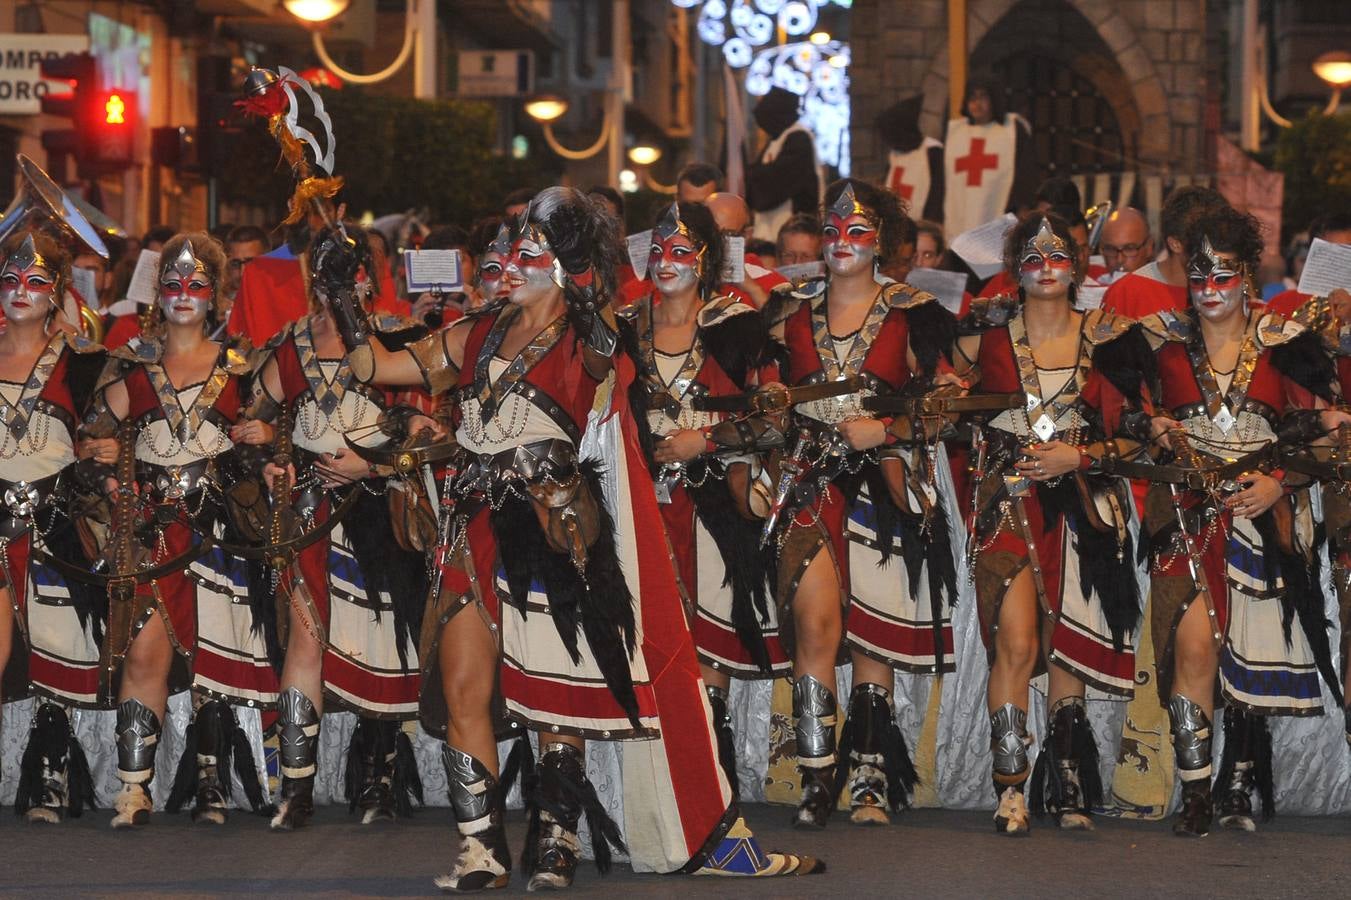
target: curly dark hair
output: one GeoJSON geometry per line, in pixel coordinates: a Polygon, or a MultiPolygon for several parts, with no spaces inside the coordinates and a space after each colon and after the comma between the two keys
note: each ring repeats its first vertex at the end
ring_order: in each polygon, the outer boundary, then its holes
{"type": "Polygon", "coordinates": [[[687,226],[696,245],[704,247],[703,268],[700,276],[699,289],[701,298],[707,299],[716,293],[721,282],[721,274],[726,254],[724,241],[713,215],[703,203],[676,203],[662,208],[654,221],[654,226],[659,223],[671,207],[676,205],[681,221],[687,226]]]}
{"type": "MultiPolygon", "coordinates": [[[[32,237],[35,250],[53,276],[54,288],[53,297],[59,307],[70,282],[73,255],[56,240],[47,233],[36,230],[21,230],[6,240],[0,250],[0,265],[16,252],[28,237],[32,237]]],[[[85,298],[92,302],[97,298],[85,298]]]]}
{"type": "Polygon", "coordinates": [[[208,332],[214,332],[224,316],[224,297],[221,289],[222,281],[228,261],[228,256],[221,242],[206,231],[174,233],[165,243],[161,251],[159,269],[154,286],[155,301],[151,311],[151,324],[157,324],[163,319],[163,313],[159,306],[161,280],[165,266],[178,256],[185,244],[191,243],[193,255],[204,265],[213,290],[212,304],[207,314],[206,327],[208,332]]]}
{"type": "MultiPolygon", "coordinates": [[[[1071,232],[1071,225],[1062,217],[1053,212],[1031,212],[1020,219],[1006,235],[1003,252],[1003,263],[1006,272],[1016,280],[1018,275],[1025,245],[1033,238],[1040,229],[1043,217],[1048,221],[1054,234],[1066,242],[1067,251],[1074,263],[1074,278],[1076,285],[1086,274],[1078,269],[1079,246],[1071,232]]],[[[1071,301],[1074,297],[1074,288],[1071,287],[1071,301]]]]}
{"type": "Polygon", "coordinates": [[[1264,245],[1261,224],[1255,217],[1227,206],[1215,210],[1192,223],[1186,234],[1184,243],[1188,260],[1201,251],[1203,240],[1208,238],[1212,247],[1217,251],[1233,255],[1245,268],[1251,278],[1258,270],[1264,245]]]}
{"type": "Polygon", "coordinates": [[[875,213],[879,220],[878,260],[885,265],[895,254],[903,242],[907,212],[904,202],[896,195],[861,180],[844,178],[831,183],[826,189],[821,221],[825,223],[830,207],[848,186],[852,185],[858,203],[875,213]]]}
{"type": "Polygon", "coordinates": [[[564,244],[580,244],[590,258],[593,275],[598,280],[602,297],[611,298],[616,294],[617,272],[623,257],[623,244],[618,233],[618,223],[595,200],[573,188],[556,186],[547,188],[535,195],[526,213],[529,222],[539,225],[555,250],[564,244]]]}

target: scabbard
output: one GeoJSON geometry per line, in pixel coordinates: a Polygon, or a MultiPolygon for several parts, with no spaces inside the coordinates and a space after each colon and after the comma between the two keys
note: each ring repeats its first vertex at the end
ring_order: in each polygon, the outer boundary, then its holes
{"type": "Polygon", "coordinates": [[[912,397],[893,395],[882,395],[863,398],[861,405],[865,411],[897,415],[930,416],[959,413],[1007,410],[1021,408],[1025,402],[1023,394],[1017,393],[1001,394],[982,394],[959,397],[930,396],[926,397],[912,397]]]}
{"type": "Polygon", "coordinates": [[[839,380],[772,390],[759,390],[741,394],[714,396],[701,396],[693,399],[695,410],[713,412],[767,412],[780,411],[804,402],[848,395],[863,389],[865,380],[855,375],[839,380]]]}

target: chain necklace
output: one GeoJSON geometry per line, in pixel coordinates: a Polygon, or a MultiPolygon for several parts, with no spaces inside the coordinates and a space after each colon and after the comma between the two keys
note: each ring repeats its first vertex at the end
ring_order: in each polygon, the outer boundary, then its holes
{"type": "Polygon", "coordinates": [[[9,460],[21,456],[41,455],[47,446],[50,426],[50,417],[43,414],[35,424],[30,417],[29,427],[19,439],[15,441],[9,429],[0,429],[0,459],[9,460]]]}

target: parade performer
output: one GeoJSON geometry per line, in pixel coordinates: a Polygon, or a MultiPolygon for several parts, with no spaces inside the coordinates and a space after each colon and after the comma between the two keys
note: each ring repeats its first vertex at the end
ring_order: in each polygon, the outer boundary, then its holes
{"type": "Polygon", "coordinates": [[[735,744],[728,704],[730,677],[768,677],[788,670],[769,599],[767,558],[758,548],[760,524],[749,508],[755,448],[782,437],[780,429],[760,415],[737,418],[709,410],[710,403],[744,400],[746,388],[754,385],[768,339],[764,321],[753,306],[717,292],[724,246],[711,212],[699,203],[667,206],[654,228],[647,272],[655,291],[620,312],[621,337],[639,373],[632,390],[639,435],[656,484],[658,501],[676,563],[718,735],[720,758],[735,796],[737,788],[735,744]]]}
{"type": "Polygon", "coordinates": [[[945,356],[956,335],[955,320],[932,296],[901,284],[878,284],[875,268],[895,251],[904,212],[897,197],[855,180],[840,180],[828,188],[823,247],[829,275],[800,289],[776,291],[765,311],[785,348],[779,376],[793,394],[790,438],[764,534],[778,546],[777,598],[783,635],[794,661],[793,708],[803,791],[795,821],[801,827],[824,827],[845,780],[849,783],[853,821],[860,824],[886,823],[889,810],[907,804],[916,776],[892,709],[894,670],[939,674],[953,669],[950,607],[955,598],[955,566],[942,499],[934,492],[934,458],[910,415],[873,417],[865,406],[874,394],[924,393],[943,369],[952,376],[945,356]],[[854,665],[847,724],[837,756],[835,674],[843,639],[854,665]]]}
{"type": "Polygon", "coordinates": [[[942,221],[944,208],[944,184],[943,143],[922,133],[919,126],[923,99],[922,95],[916,95],[896,102],[881,112],[876,119],[877,132],[888,151],[888,166],[883,183],[888,190],[897,195],[918,218],[934,221],[942,221]]]}
{"type": "Polygon", "coordinates": [[[76,429],[105,358],[101,348],[62,330],[56,322],[70,273],[70,255],[45,229],[29,228],[13,232],[0,252],[0,301],[6,324],[0,335],[0,457],[2,461],[0,523],[0,666],[4,673],[3,700],[15,700],[31,694],[39,697],[22,762],[15,809],[31,821],[54,823],[94,805],[94,791],[85,754],[72,729],[66,707],[97,707],[98,649],[106,597],[95,585],[73,578],[49,560],[57,559],[76,569],[88,569],[90,563],[76,527],[92,486],[77,476],[75,448],[76,429]]]}
{"type": "Polygon", "coordinates": [[[823,181],[823,170],[817,157],[815,139],[811,131],[801,119],[801,96],[776,85],[758,101],[753,112],[756,123],[769,138],[756,159],[747,169],[747,201],[756,212],[752,237],[774,242],[780,228],[796,213],[815,213],[819,204],[823,181]]]}
{"type": "Polygon", "coordinates": [[[115,800],[114,828],[147,824],[153,805],[149,790],[168,695],[194,686],[201,701],[190,729],[193,743],[180,769],[177,804],[195,795],[194,819],[223,823],[230,790],[231,757],[255,809],[263,803],[253,757],[228,705],[232,700],[267,706],[276,699],[276,679],[268,649],[266,616],[254,616],[250,596],[258,594],[258,569],[210,544],[218,537],[241,539],[226,513],[226,492],[245,478],[230,435],[251,390],[247,346],[210,341],[221,311],[219,290],[226,262],[224,249],[206,233],[178,234],[163,247],[157,281],[157,299],[141,337],[111,353],[84,425],[80,456],[113,468],[116,485],[106,554],[111,564],[109,620],[102,653],[100,691],[104,701],[117,703],[116,731],[118,775],[124,787],[115,800]]]}
{"type": "Polygon", "coordinates": [[[425,730],[444,737],[454,813],[462,841],[452,872],[436,881],[446,891],[505,887],[512,864],[503,821],[506,775],[499,773],[492,714],[494,691],[499,691],[511,733],[540,732],[540,763],[525,780],[530,825],[523,864],[531,889],[569,886],[581,851],[576,830],[586,814],[599,868],[608,868],[611,847],[625,843],[584,775],[585,739],[623,740],[625,835],[635,869],[750,875],[806,874],[823,868],[812,858],[762,852],[739,816],[718,762],[717,743],[663,530],[650,527],[660,516],[625,398],[633,367],[618,351],[618,332],[608,303],[614,292],[616,242],[611,221],[589,198],[569,188],[541,191],[516,222],[505,277],[510,296],[395,355],[369,339],[366,320],[350,305],[338,318],[355,364],[366,346],[363,374],[383,383],[424,383],[436,393],[452,389],[458,404],[456,438],[463,451],[445,488],[440,577],[424,618],[422,707],[425,730]],[[578,456],[587,430],[604,448],[606,471],[578,456]]]}
{"type": "MultiPolygon", "coordinates": [[[[270,550],[282,570],[277,586],[277,617],[285,654],[278,707],[283,785],[272,828],[286,831],[303,825],[312,815],[320,720],[327,699],[360,715],[348,752],[346,789],[351,807],[363,809],[363,825],[411,812],[411,799],[422,797],[409,737],[398,724],[417,715],[416,641],[427,588],[423,555],[395,544],[387,475],[347,446],[349,434],[363,442],[380,441],[388,424],[398,420],[393,397],[357,379],[335,323],[333,306],[338,296],[369,311],[373,286],[369,248],[362,229],[334,223],[317,232],[306,256],[311,279],[310,313],[290,324],[265,349],[250,417],[277,424],[277,454],[263,471],[277,502],[289,511],[271,539],[282,537],[293,547],[270,550]]],[[[397,347],[424,332],[403,320],[383,318],[380,338],[397,347]]]]}
{"type": "Polygon", "coordinates": [[[1160,391],[1154,432],[1175,458],[1173,466],[1155,466],[1144,518],[1152,555],[1151,612],[1161,700],[1168,708],[1178,772],[1183,784],[1182,807],[1173,829],[1179,835],[1206,835],[1213,816],[1211,772],[1212,723],[1217,696],[1224,701],[1224,757],[1217,779],[1221,825],[1254,831],[1252,792],[1258,791],[1266,817],[1274,814],[1268,715],[1321,715],[1320,673],[1340,700],[1315,558],[1309,493],[1271,459],[1272,445],[1305,443],[1345,415],[1316,409],[1331,397],[1332,366],[1313,335],[1294,322],[1250,310],[1251,274],[1257,270],[1262,247],[1258,222],[1227,207],[1204,218],[1189,233],[1186,245],[1191,310],[1148,318],[1143,323],[1158,348],[1160,391]]]}
{"type": "Polygon", "coordinates": [[[961,116],[948,121],[944,147],[944,211],[942,220],[947,234],[952,237],[995,219],[1007,211],[1017,212],[1032,204],[1038,179],[1036,153],[1030,125],[1021,115],[1003,110],[1004,91],[992,76],[975,75],[967,81],[961,116]]]}
{"type": "Polygon", "coordinates": [[[1032,774],[1032,808],[1053,812],[1061,829],[1092,829],[1091,810],[1102,802],[1097,749],[1086,718],[1086,687],[1116,698],[1130,698],[1134,683],[1133,633],[1140,613],[1128,483],[1109,474],[1116,458],[1134,453],[1149,434],[1148,389],[1155,364],[1151,349],[1133,321],[1099,311],[1076,312],[1077,246],[1067,222],[1053,215],[1025,217],[1006,238],[1005,270],[1018,281],[1018,295],[977,300],[965,324],[979,334],[961,339],[963,353],[976,363],[967,376],[983,392],[1009,394],[1019,401],[1007,410],[972,423],[974,472],[971,547],[981,626],[991,665],[988,687],[997,831],[1020,835],[1030,828],[1024,784],[1032,774]],[[1050,721],[1034,775],[1029,767],[1027,717],[1029,680],[1047,672],[1050,721]]]}

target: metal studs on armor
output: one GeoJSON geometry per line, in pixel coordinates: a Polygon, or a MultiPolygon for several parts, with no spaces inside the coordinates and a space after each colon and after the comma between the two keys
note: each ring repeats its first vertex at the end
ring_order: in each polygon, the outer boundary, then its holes
{"type": "Polygon", "coordinates": [[[1009,784],[1017,784],[1026,779],[1029,769],[1028,747],[1030,740],[1026,727],[1027,713],[1010,703],[1006,703],[990,714],[991,730],[991,745],[994,758],[993,769],[996,781],[1009,784]]]}
{"type": "Polygon", "coordinates": [[[118,776],[124,784],[140,784],[149,782],[153,776],[155,757],[161,730],[161,723],[155,713],[135,698],[129,698],[118,705],[115,731],[117,748],[118,776]]]}
{"type": "Polygon", "coordinates": [[[819,767],[834,764],[836,754],[836,741],[837,703],[835,697],[828,687],[812,675],[806,674],[797,679],[793,688],[793,710],[797,721],[795,726],[799,764],[808,767],[819,767]]]}
{"type": "Polygon", "coordinates": [[[279,744],[282,773],[287,778],[304,778],[314,775],[317,768],[317,751],[320,720],[314,705],[306,695],[293,685],[284,691],[278,701],[279,744]]]}

